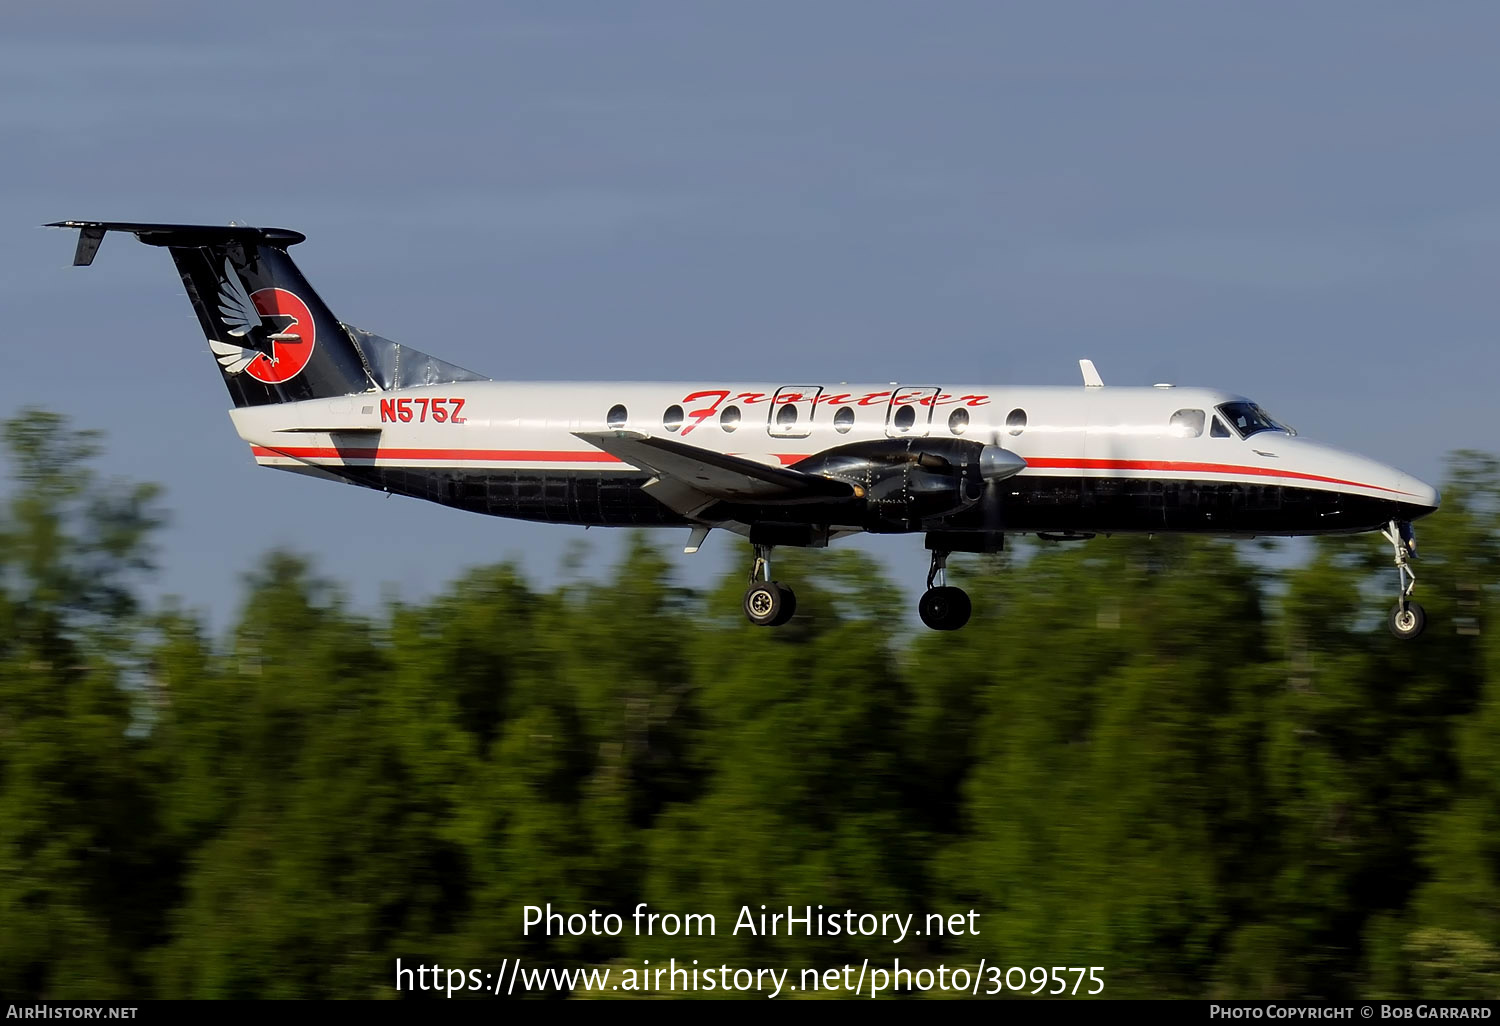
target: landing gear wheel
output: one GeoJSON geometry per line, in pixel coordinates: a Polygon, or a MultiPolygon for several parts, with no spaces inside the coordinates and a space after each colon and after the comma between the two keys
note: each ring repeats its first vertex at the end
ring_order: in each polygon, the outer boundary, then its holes
{"type": "Polygon", "coordinates": [[[1404,610],[1400,603],[1392,608],[1388,621],[1388,627],[1392,634],[1398,638],[1408,640],[1419,636],[1425,628],[1425,612],[1422,606],[1413,602],[1406,602],[1404,610]]]}
{"type": "Polygon", "coordinates": [[[919,603],[919,614],[925,625],[934,630],[945,631],[957,630],[965,625],[970,618],[972,610],[971,602],[966,592],[956,587],[940,586],[930,588],[924,593],[919,603]]]}
{"type": "Polygon", "coordinates": [[[760,626],[779,626],[787,622],[795,612],[796,600],[792,590],[776,582],[757,581],[751,585],[745,595],[743,605],[745,613],[751,623],[760,626]]]}

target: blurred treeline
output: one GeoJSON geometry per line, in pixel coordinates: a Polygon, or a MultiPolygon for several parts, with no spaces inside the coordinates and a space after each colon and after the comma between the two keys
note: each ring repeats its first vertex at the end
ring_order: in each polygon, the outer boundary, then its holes
{"type": "Polygon", "coordinates": [[[1027,550],[958,567],[977,609],[969,629],[945,636],[910,628],[918,581],[893,582],[857,552],[778,553],[778,578],[796,583],[800,614],[783,630],[753,629],[740,615],[741,572],[705,595],[674,585],[671,556],[638,537],[606,581],[538,585],[507,565],[476,567],[430,602],[358,614],[307,560],[271,553],[246,583],[238,621],[218,639],[193,614],[142,605],[159,505],[155,489],[97,478],[95,440],[33,411],[4,425],[11,466],[0,562],[0,993],[40,997],[393,996],[393,959],[491,971],[508,955],[538,966],[681,961],[801,968],[860,963],[1102,966],[1111,996],[1500,996],[1500,465],[1489,455],[1455,453],[1441,511],[1420,524],[1419,598],[1429,609],[1429,633],[1411,645],[1388,637],[1381,618],[1394,597],[1388,546],[1376,536],[1319,543],[1310,562],[1280,571],[1233,543],[1156,537],[1027,550]],[[730,937],[739,905],[980,914],[981,936],[950,941],[730,937]],[[714,912],[717,938],[522,938],[522,905],[629,913],[640,900],[659,912],[714,912]]]}

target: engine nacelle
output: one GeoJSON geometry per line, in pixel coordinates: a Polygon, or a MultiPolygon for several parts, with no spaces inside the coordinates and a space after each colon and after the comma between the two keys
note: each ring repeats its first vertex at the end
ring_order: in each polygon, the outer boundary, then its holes
{"type": "Polygon", "coordinates": [[[999,446],[968,439],[912,437],[862,441],[829,449],[800,462],[796,470],[849,482],[867,510],[866,525],[871,530],[913,530],[925,521],[963,511],[983,498],[989,484],[1007,479],[1026,467],[1024,459],[999,446]]]}

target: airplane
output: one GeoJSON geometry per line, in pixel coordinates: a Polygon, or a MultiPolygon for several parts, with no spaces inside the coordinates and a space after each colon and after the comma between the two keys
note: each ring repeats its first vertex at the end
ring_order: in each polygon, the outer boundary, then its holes
{"type": "Polygon", "coordinates": [[[499,382],[340,321],[313,291],[287,252],[306,236],[283,228],[62,220],[45,226],[80,230],[73,264],[90,265],[107,232],[124,232],[169,251],[233,401],[232,422],[258,464],[497,516],[571,525],[687,528],[689,554],[717,527],[748,538],[753,556],[743,608],[752,624],[779,627],[795,615],[795,592],[772,578],[771,554],[777,546],[821,547],[855,533],[923,534],[932,558],[918,612],[928,628],[961,629],[972,615],[968,595],[945,580],[949,554],[1000,552],[1007,534],[1069,542],[1118,533],[1191,533],[1238,537],[1381,533],[1393,548],[1399,594],[1386,623],[1396,638],[1415,639],[1425,628],[1425,611],[1413,599],[1414,521],[1439,507],[1438,490],[1396,468],[1304,438],[1242,395],[1210,388],[1105,386],[1091,360],[1081,360],[1082,387],[898,384],[523,382],[499,382]]]}

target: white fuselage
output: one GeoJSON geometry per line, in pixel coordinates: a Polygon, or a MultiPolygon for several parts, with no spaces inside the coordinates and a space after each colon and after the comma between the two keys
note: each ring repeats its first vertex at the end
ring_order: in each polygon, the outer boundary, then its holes
{"type": "Polygon", "coordinates": [[[584,383],[477,382],[238,409],[230,413],[242,438],[254,447],[258,462],[272,467],[345,464],[577,469],[618,467],[618,461],[574,437],[574,432],[622,427],[675,437],[703,448],[787,466],[831,446],[862,439],[906,435],[995,439],[1027,460],[1025,475],[1142,476],[1166,479],[1203,476],[1257,483],[1273,480],[1378,496],[1396,495],[1434,505],[1436,490],[1409,475],[1374,460],[1276,431],[1250,437],[1212,437],[1207,429],[1192,438],[1170,424],[1175,411],[1212,409],[1244,397],[1218,390],[1183,387],[965,387],[933,389],[893,385],[778,386],[773,384],[702,386],[660,383],[584,383]],[[332,449],[331,430],[380,429],[379,451],[347,461],[332,449]],[[905,431],[893,422],[902,406],[912,406],[916,417],[905,431]],[[774,414],[787,405],[798,408],[795,422],[779,425],[774,414]],[[730,406],[741,412],[732,431],[720,422],[730,406]],[[847,432],[834,424],[839,409],[853,412],[847,432]],[[608,412],[618,405],[625,409],[623,422],[608,424],[608,412]],[[666,414],[677,408],[676,431],[667,425],[666,414]],[[1016,410],[1025,418],[1007,426],[1016,410]]]}
{"type": "MultiPolygon", "coordinates": [[[[1116,510],[1090,522],[1087,497],[1049,522],[1045,506],[1068,506],[1069,489],[1036,500],[1029,512],[1023,493],[1069,481],[1089,495],[1148,487],[1253,490],[1252,495],[1309,495],[1316,501],[1344,498],[1346,515],[1356,500],[1421,514],[1437,506],[1437,490],[1398,469],[1278,430],[1263,430],[1244,438],[1216,408],[1249,401],[1229,392],[1191,387],[1048,387],[860,385],[467,382],[236,409],[230,415],[261,465],[333,475],[390,491],[414,491],[389,483],[411,474],[543,481],[636,470],[574,434],[618,427],[776,466],[794,467],[807,456],[856,441],[887,438],[966,438],[999,445],[1025,459],[1026,467],[1010,482],[1007,530],[1216,530],[1232,534],[1294,534],[1371,529],[1377,521],[1329,514],[1332,507],[1313,505],[1278,517],[1163,520],[1116,510]]],[[[471,506],[479,511],[580,523],[646,523],[636,514],[620,522],[587,509],[572,517],[560,506],[544,514],[471,506]]]]}

